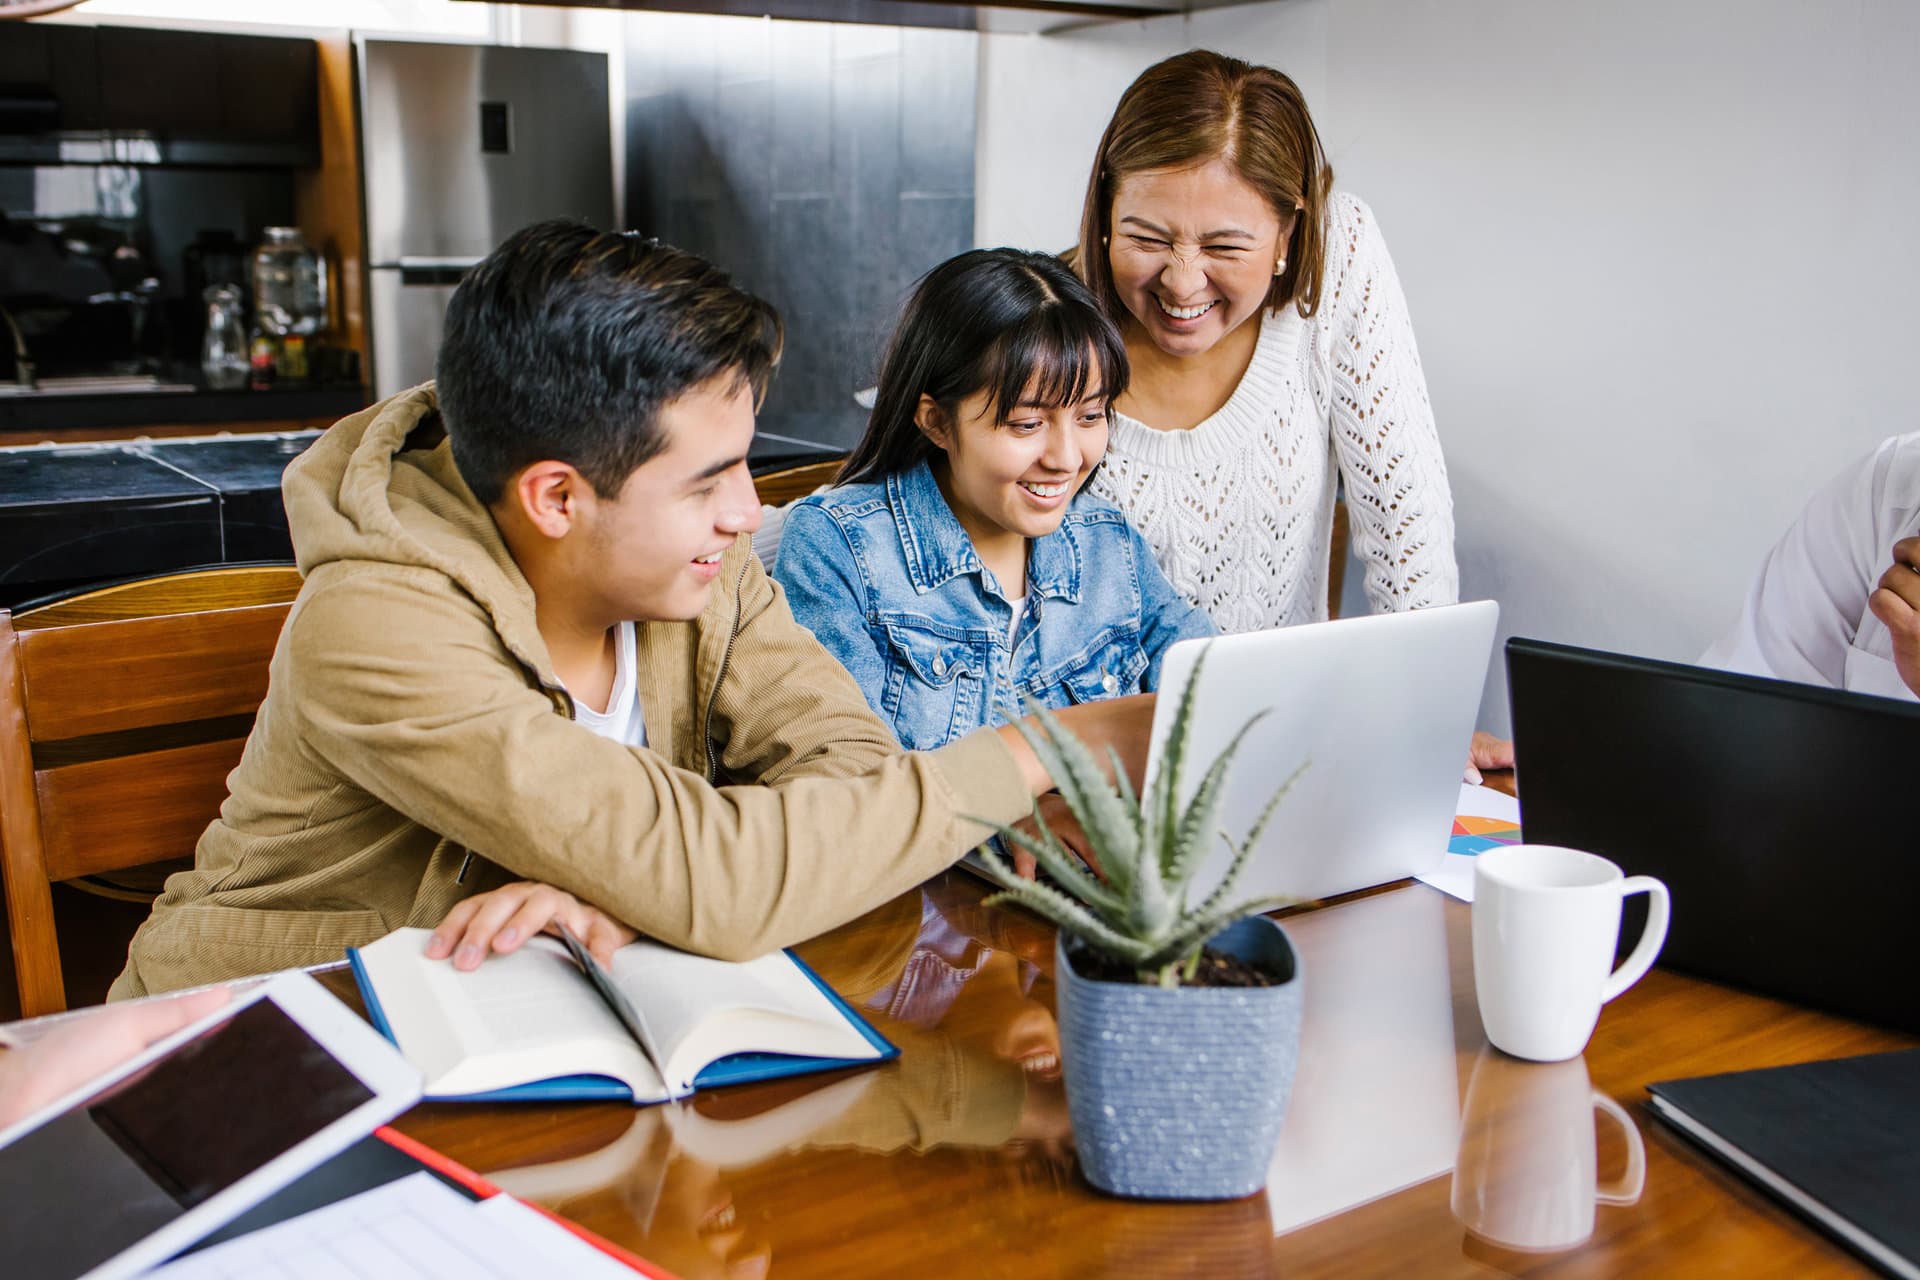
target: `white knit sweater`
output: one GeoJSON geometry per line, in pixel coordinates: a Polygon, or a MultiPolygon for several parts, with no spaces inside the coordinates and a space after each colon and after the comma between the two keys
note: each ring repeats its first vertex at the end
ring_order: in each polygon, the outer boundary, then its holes
{"type": "Polygon", "coordinates": [[[1123,509],[1144,535],[1171,581],[1227,634],[1324,619],[1336,474],[1344,477],[1352,548],[1363,567],[1366,593],[1376,613],[1452,603],[1458,599],[1452,502],[1441,450],[1401,286],[1369,208],[1343,191],[1331,197],[1324,283],[1317,315],[1304,321],[1294,306],[1263,314],[1256,352],[1238,387],[1221,410],[1188,431],[1163,431],[1116,413],[1106,459],[1091,488],[1123,509]]]}

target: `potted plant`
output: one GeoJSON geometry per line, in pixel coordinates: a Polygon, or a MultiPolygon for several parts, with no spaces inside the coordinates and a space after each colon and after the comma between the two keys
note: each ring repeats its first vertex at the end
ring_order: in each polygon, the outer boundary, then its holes
{"type": "Polygon", "coordinates": [[[1227,904],[1263,828],[1301,771],[1280,786],[1250,830],[1237,845],[1217,824],[1231,760],[1259,715],[1250,720],[1206,770],[1184,805],[1182,779],[1202,656],[1187,683],[1156,774],[1138,797],[1114,756],[1111,781],[1091,752],[1043,709],[1033,708],[1041,730],[1019,727],[1049,769],[1086,839],[1095,875],[1035,815],[1039,838],[993,823],[1004,838],[1033,855],[1054,884],[1023,879],[989,846],[981,854],[1003,891],[988,901],[1023,904],[1058,925],[1055,972],[1064,1075],[1080,1165],[1092,1185],[1114,1194],[1138,1198],[1225,1199],[1249,1195],[1263,1187],[1282,1123],[1297,1059],[1302,995],[1299,962],[1281,926],[1259,914],[1289,902],[1276,897],[1227,904]],[[1217,837],[1234,853],[1220,883],[1194,904],[1191,882],[1217,837]]]}

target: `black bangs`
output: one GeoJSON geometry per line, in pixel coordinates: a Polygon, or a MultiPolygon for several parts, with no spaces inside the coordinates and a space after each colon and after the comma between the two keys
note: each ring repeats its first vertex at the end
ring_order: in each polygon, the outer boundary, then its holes
{"type": "Polygon", "coordinates": [[[1048,408],[1075,404],[1092,390],[1102,391],[1109,404],[1125,390],[1131,372],[1120,333],[1079,279],[1057,257],[1005,248],[969,251],[939,265],[923,277],[908,300],[883,357],[875,402],[866,431],[839,474],[839,483],[872,482],[906,470],[937,452],[915,418],[924,396],[950,416],[967,396],[988,392],[997,421],[1034,396],[1048,408]]]}
{"type": "Polygon", "coordinates": [[[1124,392],[1131,372],[1122,341],[1114,328],[1100,313],[1084,311],[1063,298],[1043,307],[1003,334],[983,356],[974,384],[976,388],[990,388],[995,419],[1005,419],[1021,404],[1057,408],[1074,405],[1091,393],[1099,392],[1109,406],[1124,392]]]}

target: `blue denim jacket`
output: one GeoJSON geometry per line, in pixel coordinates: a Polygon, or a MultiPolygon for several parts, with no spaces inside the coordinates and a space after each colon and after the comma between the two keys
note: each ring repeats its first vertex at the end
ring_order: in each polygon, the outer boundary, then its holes
{"type": "Polygon", "coordinates": [[[907,749],[935,749],[976,728],[1016,718],[1030,697],[1050,708],[1157,688],[1162,655],[1177,640],[1214,634],[1209,618],[1177,593],[1158,568],[1147,545],[1118,509],[1083,493],[1073,500],[1059,530],[1029,545],[1027,607],[1012,646],[1007,639],[1013,608],[948,506],[925,462],[880,483],[849,485],[803,500],[788,515],[774,572],[796,617],[850,670],[869,702],[907,749]]]}

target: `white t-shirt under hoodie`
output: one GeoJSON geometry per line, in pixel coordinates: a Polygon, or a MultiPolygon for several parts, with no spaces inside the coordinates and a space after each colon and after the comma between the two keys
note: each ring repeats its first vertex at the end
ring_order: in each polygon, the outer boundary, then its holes
{"type": "Polygon", "coordinates": [[[573,700],[576,721],[604,738],[632,746],[645,747],[647,743],[644,715],[638,696],[636,674],[636,625],[630,621],[618,625],[616,640],[616,672],[614,684],[605,711],[596,711],[576,696],[573,700]]]}

